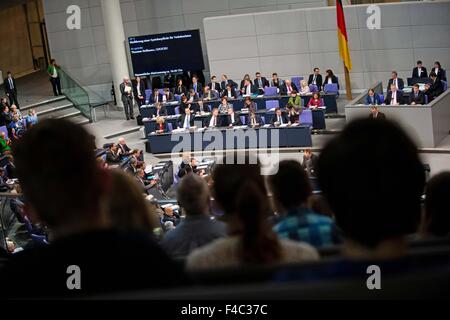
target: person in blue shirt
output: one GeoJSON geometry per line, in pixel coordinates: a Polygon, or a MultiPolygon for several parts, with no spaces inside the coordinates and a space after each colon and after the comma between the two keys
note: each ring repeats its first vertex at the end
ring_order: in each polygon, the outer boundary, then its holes
{"type": "Polygon", "coordinates": [[[269,178],[269,182],[276,207],[280,213],[284,216],[273,228],[276,233],[282,238],[306,242],[317,248],[336,245],[341,242],[339,232],[333,220],[329,217],[316,213],[307,207],[306,203],[312,193],[312,189],[305,171],[299,162],[292,160],[280,161],[278,168],[278,172],[269,178]]]}
{"type": "Polygon", "coordinates": [[[376,93],[375,93],[373,89],[369,89],[368,94],[366,98],[366,105],[381,105],[382,103],[380,96],[376,93]]]}

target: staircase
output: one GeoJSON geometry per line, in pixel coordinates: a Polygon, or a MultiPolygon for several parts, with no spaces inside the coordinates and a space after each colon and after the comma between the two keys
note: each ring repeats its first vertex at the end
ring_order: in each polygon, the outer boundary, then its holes
{"type": "Polygon", "coordinates": [[[81,112],[74,107],[73,103],[68,100],[65,96],[59,96],[27,106],[21,107],[21,111],[24,116],[27,113],[29,109],[35,109],[36,112],[39,119],[53,118],[62,119],[69,119],[74,122],[80,125],[84,125],[89,123],[89,120],[81,114],[81,112]]]}

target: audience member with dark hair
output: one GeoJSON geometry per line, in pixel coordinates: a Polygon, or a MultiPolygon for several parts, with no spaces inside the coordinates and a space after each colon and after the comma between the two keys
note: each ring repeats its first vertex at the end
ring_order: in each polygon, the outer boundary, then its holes
{"type": "MultiPolygon", "coordinates": [[[[14,153],[17,171],[26,201],[27,214],[51,229],[53,238],[49,245],[16,254],[0,272],[1,294],[9,298],[20,297],[49,297],[82,296],[89,294],[122,290],[168,286],[183,283],[184,275],[155,243],[149,233],[138,231],[118,231],[111,227],[110,221],[102,205],[110,190],[111,177],[108,171],[100,169],[95,160],[93,143],[85,129],[67,120],[50,119],[42,121],[27,132],[14,148],[14,153]],[[75,271],[68,272],[70,266],[80,267],[80,289],[71,291],[68,287],[68,279],[75,271]],[[157,276],[164,273],[171,276],[157,276]],[[65,152],[60,152],[63,145],[65,152]]],[[[75,280],[71,285],[78,286],[75,280]]]]}
{"type": "Polygon", "coordinates": [[[275,204],[278,212],[284,216],[274,227],[274,231],[282,238],[306,242],[316,247],[332,246],[341,242],[339,233],[332,219],[328,217],[317,214],[307,207],[307,201],[312,194],[312,190],[309,179],[300,163],[294,160],[284,160],[279,163],[277,173],[269,177],[269,181],[275,204]]]}
{"type": "Polygon", "coordinates": [[[272,214],[263,177],[261,173],[261,167],[256,158],[235,153],[232,157],[228,156],[224,160],[224,164],[217,164],[213,172],[214,188],[213,196],[224,211],[224,218],[228,225],[228,237],[217,240],[206,246],[195,250],[187,257],[187,269],[200,269],[234,267],[242,265],[259,265],[317,260],[319,256],[316,250],[308,244],[278,238],[272,230],[268,217],[272,214]]]}
{"type": "Polygon", "coordinates": [[[214,240],[226,236],[226,227],[224,223],[213,219],[210,215],[210,210],[209,206],[210,198],[209,188],[204,179],[197,175],[190,172],[181,182],[177,189],[177,196],[178,202],[183,210],[185,217],[177,227],[165,235],[161,243],[166,252],[173,257],[182,258],[186,257],[189,253],[195,249],[210,243],[214,240]]]}
{"type": "Polygon", "coordinates": [[[335,215],[337,223],[345,238],[343,253],[348,257],[372,259],[397,258],[405,254],[407,249],[406,236],[417,231],[421,213],[420,200],[424,190],[425,178],[423,167],[418,155],[416,146],[413,142],[399,126],[389,121],[375,121],[365,119],[350,123],[339,136],[327,144],[319,157],[317,173],[320,186],[335,215]]]}
{"type": "Polygon", "coordinates": [[[450,172],[443,172],[431,178],[428,183],[426,189],[425,212],[425,219],[423,231],[425,236],[432,237],[443,237],[450,236],[450,204],[449,200],[450,192],[450,172]]]}
{"type": "Polygon", "coordinates": [[[444,88],[441,80],[436,74],[433,70],[430,74],[431,83],[429,88],[427,92],[429,100],[430,101],[431,101],[438,97],[438,96],[444,92],[444,88]]]}

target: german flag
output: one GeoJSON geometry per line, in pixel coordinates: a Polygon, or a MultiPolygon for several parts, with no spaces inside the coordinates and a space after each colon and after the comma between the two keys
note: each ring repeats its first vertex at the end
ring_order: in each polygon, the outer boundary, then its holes
{"type": "Polygon", "coordinates": [[[339,49],[339,53],[347,69],[350,70],[352,69],[352,64],[350,56],[350,52],[348,46],[348,38],[346,28],[345,18],[343,9],[342,0],[336,0],[337,20],[337,30],[339,49]]]}

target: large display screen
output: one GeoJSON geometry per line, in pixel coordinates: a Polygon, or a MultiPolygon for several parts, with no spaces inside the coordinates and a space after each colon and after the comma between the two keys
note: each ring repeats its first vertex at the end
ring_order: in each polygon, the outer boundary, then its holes
{"type": "Polygon", "coordinates": [[[204,69],[204,63],[199,30],[183,31],[152,35],[133,37],[128,38],[132,63],[135,76],[148,76],[157,75],[169,72],[173,73],[177,73],[185,71],[195,71],[204,69]]]}

